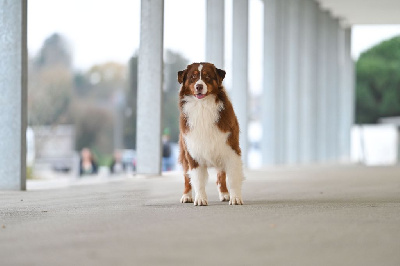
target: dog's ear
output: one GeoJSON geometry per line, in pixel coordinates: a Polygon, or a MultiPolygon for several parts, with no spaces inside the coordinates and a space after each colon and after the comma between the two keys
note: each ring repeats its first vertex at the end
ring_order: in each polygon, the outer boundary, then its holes
{"type": "Polygon", "coordinates": [[[183,70],[178,72],[178,82],[181,84],[185,81],[187,72],[187,69],[183,70]]]}
{"type": "Polygon", "coordinates": [[[220,82],[221,85],[223,80],[224,80],[226,72],[224,70],[216,68],[217,74],[219,78],[220,82]]]}

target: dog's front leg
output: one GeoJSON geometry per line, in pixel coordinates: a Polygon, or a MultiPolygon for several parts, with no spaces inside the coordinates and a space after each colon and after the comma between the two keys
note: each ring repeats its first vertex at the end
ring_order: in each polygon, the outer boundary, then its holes
{"type": "Polygon", "coordinates": [[[206,192],[205,190],[205,186],[208,179],[208,174],[207,167],[205,166],[200,166],[199,164],[199,166],[195,168],[190,170],[191,185],[195,192],[195,196],[194,205],[197,206],[204,206],[208,205],[206,192]]]}

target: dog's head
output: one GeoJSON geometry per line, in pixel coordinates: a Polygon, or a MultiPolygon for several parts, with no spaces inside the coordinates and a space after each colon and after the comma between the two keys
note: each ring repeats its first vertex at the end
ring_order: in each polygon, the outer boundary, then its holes
{"type": "Polygon", "coordinates": [[[191,95],[199,100],[211,94],[217,94],[219,89],[221,89],[223,80],[225,76],[225,71],[217,68],[211,63],[195,63],[188,65],[186,69],[178,72],[178,82],[182,84],[181,93],[182,96],[187,95],[191,95]]]}

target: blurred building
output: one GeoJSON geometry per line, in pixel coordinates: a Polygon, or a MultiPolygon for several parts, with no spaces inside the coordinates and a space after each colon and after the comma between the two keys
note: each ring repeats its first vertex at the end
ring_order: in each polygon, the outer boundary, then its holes
{"type": "Polygon", "coordinates": [[[56,126],[39,126],[33,127],[35,148],[35,159],[34,168],[38,175],[41,173],[50,171],[69,172],[76,170],[77,164],[76,166],[75,137],[75,129],[73,125],[60,125],[56,126]]]}

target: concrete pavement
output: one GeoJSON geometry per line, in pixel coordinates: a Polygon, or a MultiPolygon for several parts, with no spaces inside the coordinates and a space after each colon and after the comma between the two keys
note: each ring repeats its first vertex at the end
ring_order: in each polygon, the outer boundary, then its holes
{"type": "Polygon", "coordinates": [[[179,174],[171,173],[162,177],[146,178],[134,178],[98,184],[76,185],[64,188],[18,192],[0,191],[0,265],[400,265],[400,167],[322,166],[312,167],[286,167],[247,172],[243,190],[245,206],[230,206],[225,202],[219,202],[215,182],[215,175],[211,176],[207,187],[209,206],[201,207],[179,203],[183,182],[179,174]]]}

